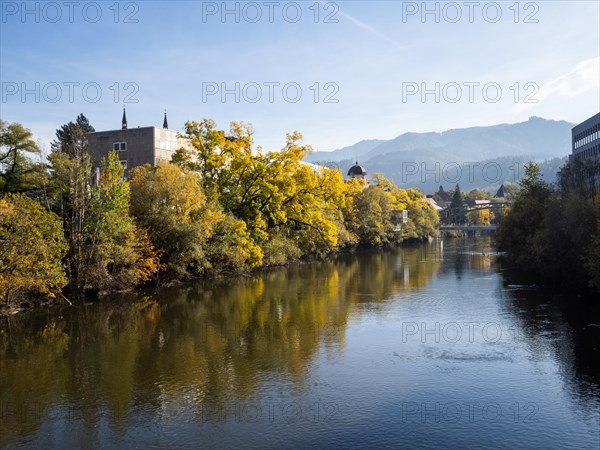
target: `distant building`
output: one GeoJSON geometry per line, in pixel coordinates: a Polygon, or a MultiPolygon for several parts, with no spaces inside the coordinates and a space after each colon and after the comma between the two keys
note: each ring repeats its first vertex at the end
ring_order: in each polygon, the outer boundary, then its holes
{"type": "Polygon", "coordinates": [[[321,165],[310,163],[311,162],[299,161],[303,164],[311,168],[311,170],[318,175],[321,175],[325,167],[321,165]]]}
{"type": "Polygon", "coordinates": [[[425,200],[428,203],[437,211],[439,212],[440,211],[444,209],[440,206],[438,204],[432,197],[428,196],[427,196],[425,200]]]}
{"type": "Polygon", "coordinates": [[[504,184],[501,184],[501,185],[494,197],[495,198],[505,198],[506,196],[506,192],[504,184]]]}
{"type": "Polygon", "coordinates": [[[446,208],[449,207],[452,201],[452,196],[449,192],[441,190],[441,186],[440,185],[440,190],[432,195],[432,197],[437,204],[442,208],[446,208]]]}
{"type": "Polygon", "coordinates": [[[157,165],[162,161],[168,162],[177,149],[190,147],[188,140],[179,136],[179,132],[168,129],[168,123],[165,111],[162,128],[152,126],[148,127],[128,128],[125,107],[123,112],[121,129],[105,131],[92,132],[87,134],[88,144],[93,166],[98,167],[103,157],[107,156],[109,152],[113,150],[117,152],[124,167],[128,169],[145,164],[157,165]]]}
{"type": "Polygon", "coordinates": [[[600,158],[600,112],[572,128],[572,153],[571,158],[594,159],[600,158]]]}
{"type": "Polygon", "coordinates": [[[348,178],[351,179],[355,179],[355,178],[359,179],[366,180],[366,177],[367,173],[365,169],[356,162],[356,164],[350,168],[347,174],[348,178]]]}
{"type": "Polygon", "coordinates": [[[364,188],[368,187],[368,182],[366,178],[367,173],[365,169],[356,162],[354,166],[353,166],[348,170],[347,175],[346,181],[356,179],[360,181],[364,188]]]}

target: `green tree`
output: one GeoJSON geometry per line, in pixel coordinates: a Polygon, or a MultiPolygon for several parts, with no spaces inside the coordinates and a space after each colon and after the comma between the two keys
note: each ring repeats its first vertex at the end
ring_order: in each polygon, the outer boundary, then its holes
{"type": "Polygon", "coordinates": [[[473,205],[475,200],[491,200],[491,198],[490,194],[479,189],[473,189],[467,194],[466,199],[466,200],[471,202],[473,205]]]}
{"type": "Polygon", "coordinates": [[[600,292],[600,234],[596,233],[591,239],[591,241],[584,255],[584,268],[590,279],[589,283],[591,287],[600,292]]]}
{"type": "Polygon", "coordinates": [[[558,174],[558,182],[561,192],[566,193],[575,193],[581,197],[594,200],[598,192],[600,192],[598,178],[600,171],[600,160],[592,159],[573,158],[566,163],[560,170],[558,174]]]}
{"type": "Polygon", "coordinates": [[[524,169],[525,174],[519,181],[518,183],[522,191],[529,193],[534,191],[535,189],[544,187],[544,184],[541,178],[542,177],[541,170],[538,164],[532,161],[530,161],[525,164],[524,169]]]}
{"type": "Polygon", "coordinates": [[[457,184],[454,190],[451,203],[449,207],[450,218],[450,222],[460,224],[465,223],[466,219],[466,213],[464,207],[464,203],[463,194],[460,189],[459,185],[457,184]]]}
{"type": "Polygon", "coordinates": [[[87,149],[87,140],[83,131],[78,129],[68,147],[68,151],[60,151],[51,153],[48,158],[51,170],[47,191],[50,208],[58,214],[62,221],[65,235],[69,248],[66,260],[68,268],[69,284],[76,292],[83,292],[84,288],[85,257],[84,252],[84,227],[91,197],[92,175],[90,156],[87,149]]]}
{"type": "Polygon", "coordinates": [[[51,145],[52,152],[62,152],[74,157],[78,155],[78,147],[83,137],[84,138],[86,134],[95,131],[94,127],[90,124],[88,119],[83,114],[79,114],[75,122],[69,122],[56,131],[56,138],[51,145]]]}
{"type": "MultiPolygon", "coordinates": [[[[560,239],[560,228],[554,225],[560,223],[559,213],[554,196],[553,190],[541,180],[541,174],[538,165],[532,162],[525,165],[525,175],[519,182],[521,188],[511,206],[502,221],[496,233],[496,240],[499,250],[507,252],[507,258],[517,267],[525,271],[542,273],[548,266],[548,246],[552,245],[548,240],[556,240],[553,244],[557,246],[566,241],[560,239]],[[551,222],[555,222],[551,227],[547,227],[551,222]]],[[[562,253],[555,247],[553,253],[562,253]]]]}
{"type": "MultiPolygon", "coordinates": [[[[600,291],[600,193],[598,179],[600,171],[600,161],[593,159],[583,160],[579,158],[570,159],[561,169],[558,174],[558,181],[563,201],[561,212],[564,217],[565,227],[568,227],[570,240],[575,240],[575,245],[569,250],[582,256],[583,270],[588,278],[590,286],[600,291]]],[[[579,266],[579,261],[575,261],[575,267],[579,266]]]]}
{"type": "Polygon", "coordinates": [[[46,210],[37,202],[22,194],[9,194],[0,200],[0,300],[8,305],[13,301],[25,299],[27,295],[32,296],[54,298],[66,284],[67,281],[62,263],[67,247],[63,237],[60,219],[53,213],[46,210]]]}
{"type": "Polygon", "coordinates": [[[132,288],[136,285],[149,280],[158,270],[159,264],[157,256],[145,230],[137,226],[129,213],[130,201],[130,184],[124,180],[124,169],[116,152],[110,152],[107,158],[103,159],[99,184],[92,189],[92,195],[85,221],[84,233],[85,245],[85,289],[104,292],[120,291],[132,288]]]}
{"type": "Polygon", "coordinates": [[[32,162],[28,155],[33,154],[39,155],[40,153],[38,146],[32,138],[32,132],[18,123],[14,123],[8,124],[0,119],[0,193],[25,191],[38,187],[45,168],[44,164],[32,162]]]}

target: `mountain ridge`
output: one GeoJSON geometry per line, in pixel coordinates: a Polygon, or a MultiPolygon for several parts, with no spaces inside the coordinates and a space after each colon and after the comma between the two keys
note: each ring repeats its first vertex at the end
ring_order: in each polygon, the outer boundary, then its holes
{"type": "Polygon", "coordinates": [[[526,121],[513,124],[503,124],[446,130],[441,132],[407,132],[389,140],[362,140],[356,144],[329,152],[315,152],[306,156],[305,161],[340,168],[345,175],[350,166],[357,162],[367,170],[369,176],[378,171],[401,187],[415,187],[425,192],[430,192],[441,184],[450,187],[458,183],[465,187],[482,189],[491,188],[503,182],[516,182],[515,173],[529,159],[544,163],[547,169],[545,175],[546,181],[553,181],[555,176],[551,171],[557,169],[571,151],[571,128],[576,125],[563,120],[558,121],[532,116],[526,121]],[[452,170],[463,172],[451,177],[452,170]],[[470,170],[478,171],[471,176],[470,170]],[[499,172],[497,177],[494,171],[499,172]]]}
{"type": "Polygon", "coordinates": [[[479,160],[502,156],[510,156],[525,154],[548,158],[563,156],[571,152],[571,129],[575,124],[562,120],[558,121],[532,116],[527,121],[510,124],[503,123],[489,126],[479,126],[451,129],[440,132],[426,132],[420,133],[408,131],[388,140],[374,139],[361,140],[355,144],[331,151],[318,151],[306,156],[305,160],[309,162],[338,162],[346,159],[367,160],[375,156],[406,151],[413,152],[419,148],[424,149],[444,148],[450,160],[463,161],[477,156],[479,160]],[[482,146],[486,150],[487,154],[481,155],[482,146]],[[464,147],[469,151],[461,151],[460,146],[464,147]]]}

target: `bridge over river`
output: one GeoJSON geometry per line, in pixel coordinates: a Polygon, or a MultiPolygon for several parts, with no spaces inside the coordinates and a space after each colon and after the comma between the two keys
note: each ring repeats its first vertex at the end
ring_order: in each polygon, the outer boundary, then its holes
{"type": "Polygon", "coordinates": [[[486,231],[494,231],[497,229],[497,225],[445,225],[440,227],[440,231],[463,231],[471,233],[471,232],[486,231]]]}

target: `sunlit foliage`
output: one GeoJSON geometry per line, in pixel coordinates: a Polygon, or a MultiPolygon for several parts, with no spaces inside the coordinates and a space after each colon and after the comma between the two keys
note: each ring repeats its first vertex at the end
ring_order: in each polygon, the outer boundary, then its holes
{"type": "MultiPolygon", "coordinates": [[[[59,129],[48,159],[50,165],[37,196],[45,207],[59,216],[67,248],[59,272],[66,278],[69,290],[77,296],[85,292],[108,292],[124,290],[152,279],[165,282],[197,278],[209,273],[249,271],[258,267],[281,265],[303,258],[324,256],[361,245],[380,247],[396,245],[408,239],[424,239],[437,234],[438,216],[419,191],[400,189],[380,174],[375,174],[372,181],[344,180],[341,171],[305,163],[303,159],[312,150],[297,131],[287,135],[283,149],[267,152],[253,143],[253,126],[233,121],[227,131],[218,129],[214,121],[208,119],[186,123],[184,136],[190,145],[175,152],[171,162],[154,167],[147,165],[134,168],[128,175],[128,181],[116,154],[110,153],[99,168],[93,168],[87,146],[86,133],[95,130],[82,114],[75,122],[70,122],[59,129]],[[408,221],[402,221],[403,211],[408,211],[408,221]]],[[[3,146],[10,149],[2,154],[3,161],[10,161],[25,152],[37,151],[29,132],[17,124],[3,125],[3,146]]],[[[5,176],[2,186],[8,186],[5,176]]],[[[46,294],[56,291],[49,288],[46,294]]]]}
{"type": "Polygon", "coordinates": [[[110,153],[103,161],[98,185],[94,187],[84,228],[86,266],[85,271],[85,289],[108,292],[128,289],[136,285],[149,280],[158,270],[159,264],[157,256],[145,230],[134,223],[133,217],[129,214],[130,194],[130,186],[124,179],[124,170],[115,151],[110,153]]]}
{"type": "Polygon", "coordinates": [[[63,238],[60,220],[55,214],[46,210],[36,201],[29,198],[22,194],[9,194],[0,200],[0,303],[9,304],[14,300],[21,300],[25,295],[34,296],[55,297],[65,285],[67,281],[62,263],[67,247],[63,238]]]}

